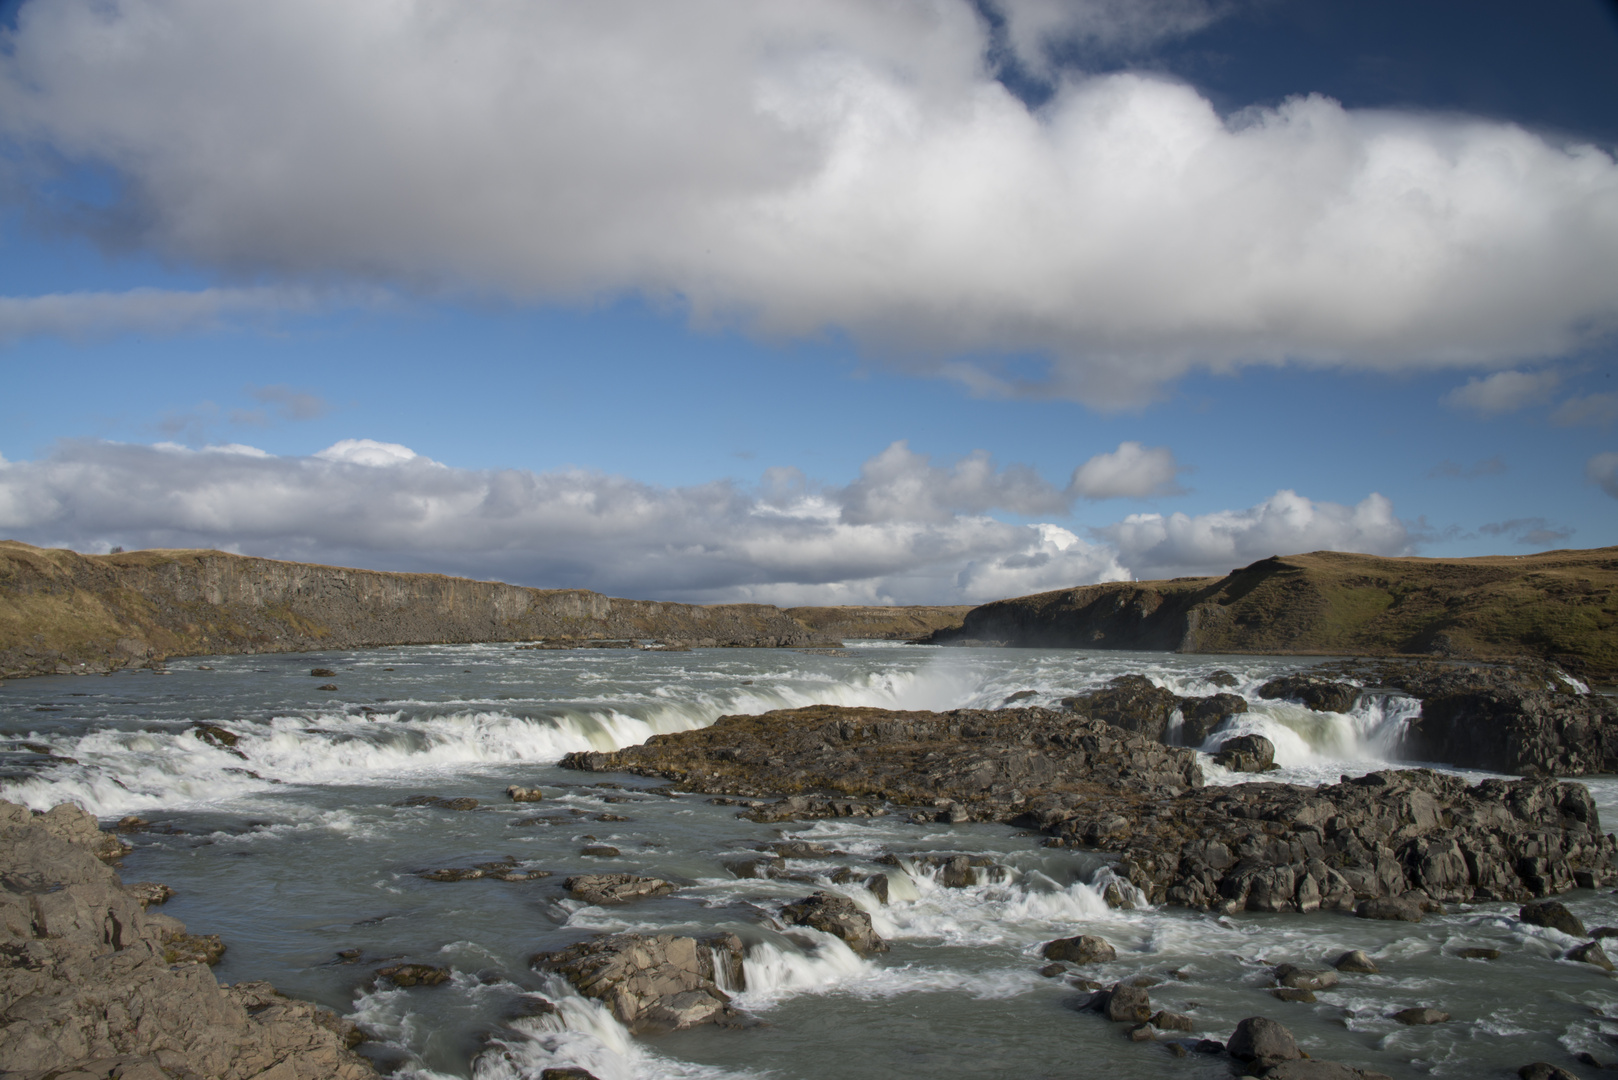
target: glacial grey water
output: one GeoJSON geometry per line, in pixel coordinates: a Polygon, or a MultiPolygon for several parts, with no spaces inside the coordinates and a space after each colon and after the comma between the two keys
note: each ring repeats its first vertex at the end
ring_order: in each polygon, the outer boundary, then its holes
{"type": "MultiPolygon", "coordinates": [[[[1285,769],[1269,778],[1315,784],[1394,763],[1413,701],[1374,699],[1347,716],[1255,699],[1258,684],[1313,660],[1059,651],[939,649],[856,642],[843,657],[767,650],[541,652],[494,645],[176,660],[169,672],[15,680],[0,687],[0,795],[39,809],[71,799],[110,822],[133,813],[154,823],[122,865],[125,880],[162,880],[177,891],[164,911],[229,944],[217,974],[226,982],[261,979],[352,1016],[376,1040],[364,1049],[401,1077],[537,1078],[544,1067],[578,1063],[605,1080],[637,1078],[1225,1077],[1225,1061],[1130,1042],[1098,1016],[1073,1010],[1080,990],[1038,975],[1037,947],[1055,936],[1098,933],[1118,947],[1118,960],[1088,973],[1103,981],[1151,975],[1153,1005],[1194,1016],[1201,1036],[1224,1039],[1242,1017],[1265,1014],[1287,1023],[1313,1055],[1396,1076],[1505,1077],[1530,1060],[1571,1064],[1575,1052],[1618,1060],[1618,981],[1595,968],[1560,959],[1573,940],[1516,922],[1511,904],[1460,905],[1417,926],[1367,922],[1340,914],[1211,916],[1167,908],[1115,912],[1100,901],[1103,859],[1047,849],[1008,826],[913,826],[896,818],[764,826],[698,796],[652,795],[643,779],[566,773],[552,764],[567,750],[618,747],[734,714],[822,702],[907,708],[998,707],[1012,691],[1034,690],[1039,705],[1135,671],[1181,693],[1214,693],[1206,675],[1226,668],[1254,704],[1238,726],[1270,736],[1285,769]],[[530,954],[613,929],[737,932],[750,944],[740,1004],[765,1024],[634,1040],[598,1007],[527,965],[530,954]],[[1006,879],[955,890],[895,869],[889,906],[850,886],[893,950],[869,961],[822,934],[771,930],[769,912],[819,886],[836,866],[868,866],[882,852],[987,852],[1012,869],[1006,879]],[[1366,948],[1385,973],[1347,978],[1313,1005],[1281,1003],[1266,994],[1270,963],[1323,963],[1347,948],[1366,948]],[[623,907],[595,908],[565,896],[560,881],[578,871],[641,871],[681,883],[674,895],[623,907]],[[736,879],[721,865],[785,835],[823,841],[847,854],[790,865],[815,883],[736,879]],[[533,881],[426,881],[420,871],[507,858],[553,875],[533,881]],[[436,987],[378,988],[371,972],[396,957],[451,967],[453,982],[436,987]],[[471,813],[395,805],[414,794],[477,797],[484,805],[471,813]],[[1452,1012],[1449,1024],[1405,1029],[1387,1015],[1416,1004],[1452,1012]],[[232,749],[193,736],[197,722],[221,725],[240,738],[232,749]],[[543,803],[514,805],[500,796],[509,783],[544,788],[543,803]],[[337,693],[316,690],[315,666],[335,668],[337,693]],[[1495,962],[1456,957],[1472,944],[1501,949],[1495,962]],[[617,859],[580,855],[592,840],[619,848],[617,859]],[[533,1017],[534,994],[557,1001],[558,1014],[533,1017]],[[23,742],[76,761],[47,764],[23,742]]],[[[1588,925],[1618,925],[1618,902],[1604,891],[1563,897],[1588,925]]],[[[1618,811],[1618,780],[1590,781],[1610,828],[1618,811]]],[[[1211,783],[1243,780],[1204,761],[1211,783]]]]}

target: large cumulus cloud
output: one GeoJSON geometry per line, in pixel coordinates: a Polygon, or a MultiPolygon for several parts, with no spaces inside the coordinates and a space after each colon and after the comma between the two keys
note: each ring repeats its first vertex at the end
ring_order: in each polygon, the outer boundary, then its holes
{"type": "MultiPolygon", "coordinates": [[[[0,127],[15,188],[62,203],[46,172],[53,163],[90,164],[117,178],[113,202],[68,208],[72,227],[214,272],[320,286],[356,280],[395,288],[561,302],[638,292],[682,306],[696,319],[784,337],[841,329],[887,360],[915,371],[956,376],[984,392],[1059,394],[1104,406],[1140,403],[1186,372],[1285,362],[1387,369],[1502,366],[1565,352],[1618,325],[1618,168],[1609,154],[1483,119],[1350,110],[1316,95],[1223,117],[1194,88],[1142,74],[1060,74],[1051,101],[1033,111],[992,77],[990,24],[968,0],[694,0],[676,5],[654,0],[354,0],[30,0],[0,53],[0,127]],[[998,363],[1026,353],[1049,359],[1042,376],[998,363]]],[[[1205,24],[1219,4],[1015,1],[1001,4],[1009,46],[1036,69],[1055,39],[1119,46],[1205,24]]]]}
{"type": "Polygon", "coordinates": [[[464,470],[432,461],[401,445],[351,438],[307,457],[279,457],[238,443],[194,450],[172,444],[140,445],[85,440],[65,443],[40,461],[0,463],[0,536],[96,551],[111,547],[216,547],[256,554],[369,567],[450,572],[549,587],[587,587],[619,595],[700,601],[751,600],[779,603],[961,603],[1101,581],[1179,573],[1222,573],[1239,562],[1278,553],[1330,547],[1395,555],[1410,550],[1412,538],[1384,498],[1373,495],[1352,509],[1283,492],[1250,510],[1190,516],[1135,515],[1086,539],[1056,523],[1010,524],[989,516],[989,511],[1061,510],[1081,496],[1046,484],[1025,467],[1000,468],[981,453],[943,467],[897,443],[870,461],[855,482],[838,488],[770,474],[756,488],[725,481],[673,489],[591,471],[464,470]]]}

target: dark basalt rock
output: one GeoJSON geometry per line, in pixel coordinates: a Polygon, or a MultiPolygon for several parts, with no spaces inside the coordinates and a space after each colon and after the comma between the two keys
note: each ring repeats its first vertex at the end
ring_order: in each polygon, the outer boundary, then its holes
{"type": "Polygon", "coordinates": [[[1141,734],[1161,742],[1173,713],[1182,700],[1168,690],[1157,686],[1144,676],[1131,674],[1114,678],[1107,688],[1083,695],[1062,699],[1063,707],[1105,722],[1129,732],[1141,734]]]}
{"type": "Polygon", "coordinates": [[[434,795],[414,795],[392,805],[396,807],[431,807],[455,811],[468,811],[477,809],[479,805],[478,799],[467,797],[446,798],[434,795]]]}
{"type": "Polygon", "coordinates": [[[1552,900],[1543,900],[1524,905],[1519,912],[1519,917],[1524,923],[1554,929],[1573,937],[1586,937],[1585,925],[1561,902],[1552,900]]]}
{"type": "Polygon", "coordinates": [[[1214,756],[1215,763],[1232,771],[1257,773],[1266,771],[1275,767],[1274,758],[1275,746],[1268,738],[1257,734],[1246,734],[1229,739],[1222,743],[1214,756]]]}
{"type": "Polygon", "coordinates": [[[585,1069],[573,1067],[553,1067],[544,1069],[540,1075],[540,1080],[599,1080],[596,1076],[585,1069]]]}
{"type": "Polygon", "coordinates": [[[1498,959],[1501,954],[1500,950],[1486,947],[1464,947],[1456,950],[1455,955],[1460,958],[1490,960],[1498,959]]]}
{"type": "Polygon", "coordinates": [[[889,944],[874,932],[870,917],[848,898],[824,892],[817,892],[782,908],[781,916],[788,924],[806,926],[838,937],[859,954],[867,955],[889,951],[889,944]]]}
{"type": "Polygon", "coordinates": [[[1362,950],[1351,950],[1342,954],[1333,964],[1337,971],[1354,974],[1380,974],[1380,969],[1370,957],[1362,950]]]}
{"type": "Polygon", "coordinates": [[[428,986],[442,985],[452,977],[448,969],[420,963],[406,963],[378,969],[375,975],[387,979],[399,987],[428,986]]]}
{"type": "Polygon", "coordinates": [[[749,809],[745,816],[758,821],[875,814],[886,803],[927,807],[958,801],[973,820],[1005,822],[1045,832],[1048,846],[1085,848],[1118,854],[1117,872],[1150,900],[1221,912],[1355,910],[1359,904],[1370,917],[1420,918],[1422,906],[1444,901],[1527,900],[1618,880],[1609,864],[1615,843],[1602,833],[1593,798],[1582,785],[1535,779],[1469,783],[1425,770],[1386,771],[1315,789],[1269,782],[1203,789],[1194,754],[1080,715],[1036,708],[931,713],[817,706],[750,716],[726,716],[709,728],[660,736],[614,753],[570,754],[564,767],[664,777],[685,790],[744,797],[779,792],[782,801],[749,809]]]}
{"type": "Polygon", "coordinates": [[[1355,907],[1355,914],[1361,918],[1386,921],[1422,922],[1423,913],[1419,905],[1402,897],[1381,897],[1362,901],[1355,907]]]}
{"type": "MultiPolygon", "coordinates": [[[[1179,705],[1182,716],[1179,741],[1182,745],[1198,747],[1231,716],[1248,711],[1248,702],[1240,694],[1220,693],[1211,696],[1181,698],[1179,705]]],[[[1234,685],[1235,680],[1231,679],[1230,684],[1234,685]]]]}
{"type": "Polygon", "coordinates": [[[1424,1026],[1447,1022],[1451,1019],[1450,1014],[1436,1009],[1424,1007],[1412,1007],[1393,1013],[1391,1018],[1402,1024],[1409,1026],[1424,1026]]]}
{"type": "Polygon", "coordinates": [[[1570,960],[1593,965],[1609,972],[1615,971],[1615,967],[1600,944],[1593,941],[1572,949],[1567,955],[1570,960]]]}
{"type": "Polygon", "coordinates": [[[1328,989],[1337,985],[1340,980],[1336,971],[1330,969],[1306,968],[1290,964],[1284,964],[1277,967],[1274,972],[1275,978],[1281,987],[1314,991],[1328,989]]]}
{"type": "Polygon", "coordinates": [[[332,669],[323,667],[317,667],[312,669],[309,673],[311,677],[326,678],[332,677],[336,675],[336,671],[332,669]]]}
{"type": "Polygon", "coordinates": [[[634,1034],[672,1031],[710,1023],[735,1024],[742,1020],[715,978],[717,968],[731,987],[744,986],[742,941],[733,934],[721,934],[702,939],[667,934],[654,936],[626,933],[599,936],[558,951],[535,955],[534,966],[558,972],[585,996],[601,1001],[634,1034]]]}
{"type": "Polygon", "coordinates": [[[1361,693],[1360,688],[1345,683],[1332,681],[1313,674],[1296,674],[1273,679],[1262,685],[1257,692],[1265,700],[1284,699],[1299,701],[1311,710],[1344,713],[1350,711],[1361,693]]]}
{"type": "Polygon", "coordinates": [[[198,723],[193,726],[192,731],[193,736],[209,745],[225,751],[245,760],[245,754],[236,749],[240,737],[222,726],[208,723],[198,723]]]}

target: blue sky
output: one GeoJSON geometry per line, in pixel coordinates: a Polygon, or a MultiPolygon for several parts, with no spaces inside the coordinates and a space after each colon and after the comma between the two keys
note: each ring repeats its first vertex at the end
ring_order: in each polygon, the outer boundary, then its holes
{"type": "Polygon", "coordinates": [[[1320,548],[1426,555],[1504,554],[1614,544],[1618,489],[1618,15],[1608,3],[1305,3],[1300,0],[1006,0],[822,4],[479,2],[249,5],[182,0],[31,0],[12,6],[0,67],[0,535],[83,550],[183,545],[695,601],[964,603],[1096,580],[1221,572],[1271,554],[1320,548]]]}

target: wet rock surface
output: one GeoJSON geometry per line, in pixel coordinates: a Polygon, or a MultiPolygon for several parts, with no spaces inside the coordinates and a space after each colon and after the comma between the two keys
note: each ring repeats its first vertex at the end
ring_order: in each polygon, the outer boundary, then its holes
{"type": "Polygon", "coordinates": [[[67,804],[40,816],[11,803],[0,802],[0,949],[16,961],[0,966],[0,1071],[27,1075],[152,1077],[204,1077],[233,1080],[298,1076],[358,1080],[376,1075],[370,1064],[349,1049],[360,1040],[356,1028],[314,1005],[281,997],[266,982],[220,987],[201,955],[169,959],[176,949],[191,951],[190,941],[217,942],[218,938],[190,936],[177,920],[147,910],[100,858],[111,849],[90,816],[67,804]]]}
{"type": "Polygon", "coordinates": [[[1618,700],[1597,693],[1583,693],[1552,664],[1530,661],[1509,665],[1420,662],[1355,662],[1335,664],[1328,670],[1357,679],[1369,688],[1396,690],[1422,700],[1422,710],[1407,731],[1404,752],[1409,758],[1517,774],[1570,776],[1618,772],[1618,700]]]}
{"type": "Polygon", "coordinates": [[[701,939],[686,936],[625,933],[598,936],[558,951],[535,955],[533,966],[561,974],[583,995],[600,1001],[633,1033],[640,1034],[678,1030],[710,1023],[733,1024],[743,1020],[718,982],[740,989],[744,986],[742,941],[729,933],[701,939]]]}
{"type": "Polygon", "coordinates": [[[749,810],[748,818],[769,821],[876,813],[884,803],[902,806],[960,804],[965,819],[1008,822],[1047,833],[1047,845],[1116,853],[1119,874],[1156,902],[1222,912],[1356,910],[1368,917],[1420,920],[1423,907],[1446,901],[1503,900],[1520,902],[1613,881],[1614,841],[1602,833],[1594,801],[1583,785],[1540,779],[1467,781],[1427,770],[1389,770],[1317,788],[1263,782],[1204,789],[1194,754],[1083,715],[1036,708],[928,713],[818,706],[722,719],[707,729],[656,736],[645,744],[612,753],[570,753],[562,765],[587,771],[622,771],[666,778],[684,790],[755,797],[770,791],[789,798],[749,810]]]}
{"type": "Polygon", "coordinates": [[[782,920],[790,925],[806,926],[832,935],[842,940],[861,956],[889,951],[889,944],[875,933],[870,917],[848,898],[825,892],[816,892],[810,896],[784,906],[781,912],[782,920]]]}
{"type": "Polygon", "coordinates": [[[626,874],[590,874],[572,876],[564,880],[564,888],[578,898],[595,905],[618,904],[672,892],[675,886],[664,879],[626,874]]]}

